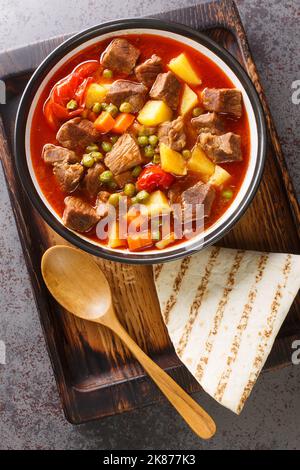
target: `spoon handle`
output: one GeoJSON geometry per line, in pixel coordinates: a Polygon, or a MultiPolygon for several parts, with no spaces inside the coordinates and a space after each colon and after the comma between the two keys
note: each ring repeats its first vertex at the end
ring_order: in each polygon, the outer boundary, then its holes
{"type": "Polygon", "coordinates": [[[120,337],[162,392],[194,432],[203,439],[209,439],[215,434],[216,426],[212,418],[207,414],[205,410],[198,405],[172,378],[145,354],[129,335],[119,322],[114,314],[106,325],[120,337]]]}

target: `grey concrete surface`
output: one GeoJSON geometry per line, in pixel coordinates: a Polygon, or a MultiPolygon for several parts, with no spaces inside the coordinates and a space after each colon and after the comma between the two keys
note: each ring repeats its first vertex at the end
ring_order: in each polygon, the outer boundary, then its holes
{"type": "MultiPolygon", "coordinates": [[[[5,341],[7,348],[6,365],[0,365],[0,449],[223,449],[300,449],[300,366],[294,366],[275,372],[262,374],[240,418],[214,402],[210,397],[200,393],[197,397],[215,418],[218,426],[218,433],[210,442],[203,442],[196,438],[167,403],[152,406],[130,413],[93,423],[75,427],[66,422],[62,412],[33,297],[3,176],[1,169],[0,177],[0,340],[5,341]]],[[[299,46],[300,40],[298,0],[237,0],[238,5],[275,120],[295,186],[300,195],[299,122],[299,106],[293,105],[291,100],[293,80],[299,79],[299,46]]],[[[176,0],[128,1],[116,0],[90,1],[52,0],[46,3],[35,0],[0,0],[0,49],[6,49],[55,35],[75,31],[93,24],[100,19],[106,20],[111,18],[149,14],[197,3],[196,1],[176,0]]]]}

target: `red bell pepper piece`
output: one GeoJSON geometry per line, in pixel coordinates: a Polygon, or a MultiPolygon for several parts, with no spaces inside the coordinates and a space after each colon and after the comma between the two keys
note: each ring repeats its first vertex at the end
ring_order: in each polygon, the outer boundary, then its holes
{"type": "Polygon", "coordinates": [[[152,165],[145,168],[142,172],[138,178],[137,182],[137,186],[139,190],[145,190],[151,192],[156,189],[160,189],[164,190],[169,188],[172,184],[176,178],[171,174],[166,172],[158,165],[152,165]]]}

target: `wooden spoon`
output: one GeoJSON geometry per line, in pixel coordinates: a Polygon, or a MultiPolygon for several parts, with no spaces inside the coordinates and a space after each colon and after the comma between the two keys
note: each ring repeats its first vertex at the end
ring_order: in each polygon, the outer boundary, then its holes
{"type": "Polygon", "coordinates": [[[112,302],[111,290],[106,278],[92,257],[79,250],[66,246],[57,245],[47,250],[43,256],[41,266],[43,278],[49,290],[56,300],[67,310],[80,318],[104,325],[109,328],[119,336],[159,388],[194,432],[202,438],[207,439],[213,436],[216,430],[215,424],[211,417],[166,373],[145,354],[133,340],[122,326],[116,316],[112,302]]]}

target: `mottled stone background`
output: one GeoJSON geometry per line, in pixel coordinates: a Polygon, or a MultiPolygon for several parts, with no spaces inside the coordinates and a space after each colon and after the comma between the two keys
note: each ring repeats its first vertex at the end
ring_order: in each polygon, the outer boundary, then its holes
{"type": "MultiPolygon", "coordinates": [[[[241,416],[237,417],[217,404],[203,393],[198,395],[198,399],[214,416],[218,425],[218,434],[209,443],[198,440],[167,403],[152,406],[131,413],[76,427],[69,424],[63,416],[32,293],[6,189],[3,174],[0,170],[0,340],[5,340],[7,347],[7,365],[0,365],[0,449],[7,449],[236,449],[300,449],[300,366],[292,366],[276,372],[262,374],[241,416]]],[[[237,2],[255,60],[258,66],[295,186],[300,194],[299,121],[299,107],[291,103],[291,83],[299,78],[299,47],[300,41],[299,18],[299,0],[238,0],[237,2]]],[[[52,0],[46,3],[35,0],[0,0],[0,49],[7,49],[59,34],[74,32],[100,21],[120,17],[145,15],[194,4],[199,2],[182,0],[102,0],[52,0]]]]}

